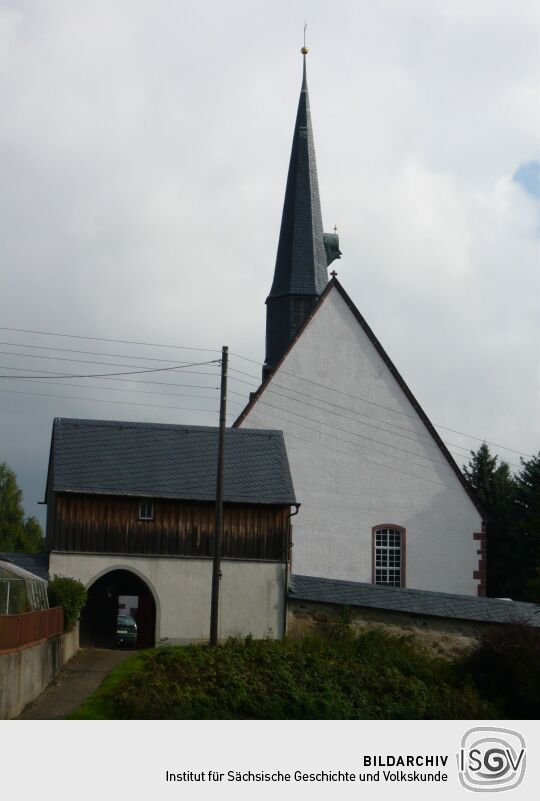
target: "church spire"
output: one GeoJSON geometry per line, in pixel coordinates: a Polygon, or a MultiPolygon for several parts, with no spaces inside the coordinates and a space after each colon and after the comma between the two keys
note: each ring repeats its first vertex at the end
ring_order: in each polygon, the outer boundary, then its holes
{"type": "Polygon", "coordinates": [[[303,51],[303,77],[294,131],[273,283],[267,300],[266,357],[263,375],[267,375],[276,365],[328,282],[327,266],[340,255],[337,234],[323,234],[322,220],[306,71],[306,56],[308,51],[304,44],[303,51]]]}

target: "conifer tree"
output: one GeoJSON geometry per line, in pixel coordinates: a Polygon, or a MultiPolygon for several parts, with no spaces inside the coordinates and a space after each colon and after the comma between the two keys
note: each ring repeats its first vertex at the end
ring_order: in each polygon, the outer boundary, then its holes
{"type": "Polygon", "coordinates": [[[483,513],[487,528],[487,592],[489,596],[502,597],[523,598],[525,594],[525,578],[524,573],[526,558],[524,540],[517,535],[518,511],[516,501],[516,486],[507,463],[491,455],[488,445],[484,442],[476,452],[471,451],[471,458],[468,465],[464,466],[464,474],[472,491],[477,498],[483,513]]]}
{"type": "Polygon", "coordinates": [[[540,453],[527,460],[522,459],[522,469],[516,477],[516,501],[519,512],[519,533],[527,543],[527,550],[529,555],[527,591],[528,599],[540,604],[540,453]]]}

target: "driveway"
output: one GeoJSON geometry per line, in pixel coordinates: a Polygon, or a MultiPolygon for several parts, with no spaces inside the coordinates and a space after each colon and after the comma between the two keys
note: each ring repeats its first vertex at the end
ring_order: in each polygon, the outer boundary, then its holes
{"type": "Polygon", "coordinates": [[[127,650],[98,649],[90,648],[80,650],[61,670],[50,684],[34,701],[27,705],[17,719],[24,719],[31,720],[62,719],[73,713],[81,704],[103,681],[114,667],[134,653],[127,650]]]}

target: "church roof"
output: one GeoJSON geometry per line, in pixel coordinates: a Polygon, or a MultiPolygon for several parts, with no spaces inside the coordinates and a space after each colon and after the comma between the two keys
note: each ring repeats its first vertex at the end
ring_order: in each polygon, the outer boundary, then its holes
{"type": "MultiPolygon", "coordinates": [[[[56,418],[53,425],[48,490],[92,494],[171,498],[184,500],[215,501],[219,428],[214,427],[77,419],[56,418]]],[[[272,430],[227,429],[225,438],[224,501],[229,502],[276,505],[290,505],[296,502],[282,431],[272,430]]]]}
{"type": "Polygon", "coordinates": [[[322,305],[332,290],[337,290],[347,305],[409,401],[424,424],[469,497],[481,516],[485,515],[477,500],[470,490],[463,474],[433,425],[379,341],[369,325],[336,277],[334,276],[328,283],[324,291],[315,304],[307,317],[279,361],[265,377],[257,391],[250,394],[250,400],[233,424],[234,428],[240,425],[257,402],[281,365],[322,305]]]}
{"type": "Polygon", "coordinates": [[[324,603],[335,603],[350,606],[375,608],[384,610],[456,619],[500,623],[519,623],[540,627],[540,607],[535,604],[501,599],[480,597],[405,588],[397,588],[365,583],[292,574],[290,578],[289,598],[293,599],[324,603]]]}
{"type": "Polygon", "coordinates": [[[327,284],[327,258],[324,241],[316,162],[306,72],[306,57],[304,53],[303,77],[293,138],[273,284],[270,293],[269,298],[292,294],[319,296],[327,284]]]}

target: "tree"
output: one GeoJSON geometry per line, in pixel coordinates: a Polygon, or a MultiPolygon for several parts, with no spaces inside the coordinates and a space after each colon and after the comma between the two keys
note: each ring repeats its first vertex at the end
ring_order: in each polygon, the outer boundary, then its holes
{"type": "Polygon", "coordinates": [[[516,477],[516,501],[519,512],[519,533],[527,542],[527,548],[529,555],[529,562],[527,574],[528,599],[540,604],[540,453],[527,460],[521,459],[522,469],[516,477]]]}
{"type": "Polygon", "coordinates": [[[464,466],[464,473],[470,488],[475,495],[483,512],[487,528],[487,591],[489,596],[520,598],[525,597],[525,590],[528,553],[528,544],[525,537],[519,535],[518,524],[519,511],[516,501],[516,484],[507,463],[491,455],[488,445],[484,442],[476,452],[471,451],[471,458],[468,465],[464,466]]]}
{"type": "Polygon", "coordinates": [[[37,519],[33,517],[25,518],[22,503],[22,492],[18,485],[16,474],[4,463],[0,463],[0,551],[16,551],[37,552],[44,547],[43,532],[37,519]]]}

